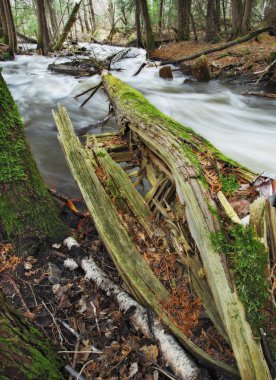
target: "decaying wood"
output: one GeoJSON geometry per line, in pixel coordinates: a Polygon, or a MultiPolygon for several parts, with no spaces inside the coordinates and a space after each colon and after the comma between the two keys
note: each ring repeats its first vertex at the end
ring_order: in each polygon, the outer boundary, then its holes
{"type": "Polygon", "coordinates": [[[165,61],[161,63],[161,65],[172,64],[178,64],[182,62],[192,60],[196,58],[198,58],[203,55],[207,55],[215,52],[224,50],[233,46],[235,46],[248,41],[254,38],[258,35],[265,32],[269,32],[275,30],[275,28],[270,26],[266,27],[255,30],[244,36],[228,42],[224,44],[221,44],[212,48],[201,51],[182,58],[177,60],[169,61],[165,61]]]}
{"type": "Polygon", "coordinates": [[[246,318],[244,307],[240,300],[227,265],[227,261],[222,252],[217,251],[211,239],[211,234],[220,231],[221,221],[217,218],[216,213],[233,225],[240,224],[240,219],[221,190],[219,179],[221,170],[232,170],[243,183],[250,183],[256,175],[225,157],[207,141],[194,132],[162,114],[145,99],[140,93],[104,71],[102,77],[105,88],[115,112],[120,133],[108,134],[87,139],[87,148],[82,147],[74,132],[67,114],[62,107],[55,117],[65,154],[73,174],[79,185],[96,226],[112,258],[128,288],[136,298],[153,309],[161,320],[167,325],[183,345],[204,364],[232,376],[238,375],[235,369],[211,357],[194,344],[183,332],[175,322],[172,310],[165,305],[172,303],[172,295],[166,291],[147,263],[142,254],[142,243],[137,242],[134,232],[137,228],[146,231],[138,236],[162,256],[172,248],[188,271],[192,284],[206,311],[215,326],[230,344],[234,353],[242,379],[272,379],[262,352],[261,345],[254,337],[251,327],[246,318]],[[150,183],[150,188],[143,188],[145,178],[150,183]],[[204,185],[203,176],[210,186],[204,185]],[[139,224],[132,227],[133,219],[139,224]],[[125,163],[121,167],[116,162],[125,163]],[[141,195],[134,188],[140,189],[141,195]],[[128,238],[134,234],[132,241],[128,238]]]}
{"type": "MultiPolygon", "coordinates": [[[[186,217],[190,232],[199,251],[203,265],[212,293],[213,298],[224,325],[237,361],[241,376],[245,379],[272,379],[260,345],[255,339],[250,326],[246,319],[244,308],[235,289],[228,282],[229,274],[222,261],[222,255],[215,249],[210,237],[210,232],[219,231],[219,225],[210,208],[218,209],[207,189],[202,186],[199,169],[191,162],[190,151],[186,149],[188,144],[201,143],[201,150],[206,142],[194,133],[186,129],[184,133],[185,128],[164,115],[160,114],[141,94],[107,73],[103,73],[102,77],[106,91],[114,108],[120,130],[129,129],[140,138],[143,143],[163,161],[173,175],[176,187],[176,192],[181,204],[185,205],[186,217]],[[178,137],[184,134],[187,141],[185,147],[178,137]]],[[[213,149],[213,156],[219,158],[218,152],[213,149]]],[[[208,150],[212,150],[209,144],[208,150]]]]}
{"type": "MultiPolygon", "coordinates": [[[[179,379],[186,380],[194,380],[199,378],[200,370],[179,345],[171,334],[165,332],[164,328],[160,322],[155,316],[151,322],[148,316],[148,311],[111,280],[106,275],[97,265],[93,259],[87,257],[82,259],[80,264],[86,275],[86,279],[91,280],[102,290],[118,302],[121,311],[130,318],[131,322],[135,329],[139,331],[145,336],[150,339],[155,338],[159,344],[160,349],[165,361],[169,364],[175,375],[177,375],[179,379]]],[[[75,244],[75,248],[79,246],[77,242],[71,239],[69,243],[70,250],[75,244]]],[[[64,263],[64,265],[70,268],[72,267],[72,259],[67,259],[64,263]]],[[[68,246],[68,240],[66,240],[64,245],[68,246]]]]}
{"type": "Polygon", "coordinates": [[[97,229],[104,243],[116,266],[127,287],[136,299],[152,308],[161,319],[171,330],[186,348],[204,364],[221,372],[237,376],[236,369],[212,357],[197,346],[177,327],[169,310],[164,305],[171,305],[170,295],[158,279],[151,270],[148,263],[138,250],[129,235],[128,228],[125,222],[118,213],[108,194],[96,174],[101,167],[98,167],[101,154],[97,157],[93,156],[90,150],[83,148],[79,140],[76,136],[70,120],[64,108],[59,107],[59,114],[54,113],[54,117],[60,134],[60,139],[71,171],[79,186],[97,229]]]}

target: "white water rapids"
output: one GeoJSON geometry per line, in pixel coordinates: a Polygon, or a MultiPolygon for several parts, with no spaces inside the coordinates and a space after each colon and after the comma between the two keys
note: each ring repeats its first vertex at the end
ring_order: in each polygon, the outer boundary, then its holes
{"type": "MultiPolygon", "coordinates": [[[[185,77],[179,72],[174,72],[174,79],[168,82],[158,77],[158,69],[154,67],[146,68],[137,76],[133,77],[134,73],[145,58],[144,51],[132,49],[138,56],[120,61],[114,65],[125,70],[112,72],[119,77],[143,93],[160,110],[179,121],[183,124],[192,128],[209,140],[224,153],[242,164],[258,172],[267,171],[276,172],[276,100],[258,98],[238,95],[243,91],[242,87],[227,86],[217,81],[212,81],[208,83],[183,83],[185,77]]],[[[83,108],[79,108],[86,95],[75,100],[74,96],[86,90],[99,82],[99,76],[77,79],[71,76],[51,72],[47,70],[48,64],[55,60],[38,56],[18,56],[14,62],[5,62],[0,64],[4,68],[3,74],[15,100],[18,104],[26,126],[26,132],[40,169],[48,185],[72,197],[78,195],[78,189],[70,174],[57,140],[57,133],[53,127],[54,123],[51,111],[60,103],[66,106],[75,128],[81,128],[98,120],[108,114],[108,104],[106,96],[101,89],[83,108]]],[[[108,56],[117,48],[92,45],[96,55],[100,54],[108,56]]],[[[112,120],[103,128],[104,132],[117,128],[112,120]]],[[[98,127],[94,133],[99,133],[103,130],[98,127]]]]}

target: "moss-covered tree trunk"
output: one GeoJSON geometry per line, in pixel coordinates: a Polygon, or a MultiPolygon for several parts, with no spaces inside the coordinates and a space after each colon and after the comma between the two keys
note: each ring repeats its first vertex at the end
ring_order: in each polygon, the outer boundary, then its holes
{"type": "Polygon", "coordinates": [[[9,304],[0,290],[0,379],[27,380],[31,379],[50,380],[59,380],[64,378],[61,372],[62,363],[48,341],[42,335],[38,330],[30,325],[27,320],[17,313],[15,309],[9,304]]]}
{"type": "Polygon", "coordinates": [[[8,239],[16,243],[19,254],[34,252],[42,245],[46,243],[58,241],[69,235],[69,231],[61,222],[59,218],[57,206],[49,195],[38,170],[29,145],[25,137],[23,123],[17,107],[0,72],[0,221],[2,229],[8,239]]]}
{"type": "Polygon", "coordinates": [[[68,35],[77,18],[77,14],[79,10],[81,3],[82,0],[77,3],[76,3],[68,20],[61,35],[60,36],[54,47],[54,50],[60,50],[68,35]]]}

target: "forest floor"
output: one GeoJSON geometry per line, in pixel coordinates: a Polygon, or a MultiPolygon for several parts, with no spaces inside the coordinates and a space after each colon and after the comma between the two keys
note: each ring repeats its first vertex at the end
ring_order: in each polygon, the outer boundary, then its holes
{"type": "MultiPolygon", "coordinates": [[[[236,78],[242,75],[249,75],[264,70],[272,60],[276,59],[276,37],[263,33],[254,39],[236,46],[220,51],[206,55],[207,60],[210,68],[211,74],[214,79],[219,78],[236,78]]],[[[163,45],[158,49],[154,50],[151,54],[151,59],[155,60],[170,61],[181,59],[187,56],[216,46],[216,45],[201,42],[187,41],[171,43],[163,45]]],[[[188,65],[193,63],[195,61],[187,61],[182,64],[183,70],[188,65]]]]}
{"type": "MultiPolygon", "coordinates": [[[[67,248],[54,246],[50,249],[40,252],[38,256],[17,257],[12,245],[8,243],[0,242],[0,286],[10,302],[28,318],[30,322],[39,328],[57,348],[58,354],[63,357],[65,365],[69,365],[83,376],[78,379],[95,380],[107,380],[131,379],[160,380],[169,378],[161,373],[170,373],[161,357],[157,343],[146,338],[132,328],[128,318],[119,309],[118,304],[100,290],[90,281],[85,281],[84,272],[80,269],[70,270],[64,267],[63,262],[68,256],[67,248]]],[[[63,212],[63,218],[72,229],[72,234],[80,243],[85,252],[91,253],[98,266],[115,282],[122,285],[118,273],[99,238],[90,217],[78,218],[64,205],[63,212]]]]}

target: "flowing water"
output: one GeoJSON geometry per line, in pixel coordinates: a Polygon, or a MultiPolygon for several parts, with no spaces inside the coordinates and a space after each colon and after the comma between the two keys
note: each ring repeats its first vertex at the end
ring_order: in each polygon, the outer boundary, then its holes
{"type": "MultiPolygon", "coordinates": [[[[208,83],[183,83],[185,78],[180,72],[174,72],[174,79],[168,82],[158,77],[158,69],[154,67],[146,68],[137,76],[133,77],[134,73],[145,58],[145,51],[132,48],[132,58],[128,58],[116,63],[115,67],[124,69],[113,73],[143,93],[160,110],[201,134],[227,155],[257,172],[266,171],[276,172],[276,100],[242,96],[243,87],[227,86],[217,81],[212,81],[208,83]]],[[[38,56],[18,56],[14,62],[0,63],[4,68],[4,77],[11,91],[14,98],[18,104],[26,126],[26,132],[41,172],[48,185],[55,188],[71,197],[78,195],[78,188],[71,176],[59,145],[52,115],[52,109],[56,109],[58,103],[65,105],[72,119],[75,129],[83,127],[100,119],[108,113],[108,104],[106,96],[101,89],[82,109],[79,105],[86,97],[77,98],[73,97],[98,83],[101,78],[97,77],[76,79],[70,76],[49,72],[46,67],[55,60],[38,56]]],[[[108,56],[120,48],[91,45],[96,55],[108,56]]],[[[108,131],[116,129],[115,121],[110,120],[103,130],[108,131]]],[[[100,133],[103,129],[97,128],[94,133],[100,133]]]]}

